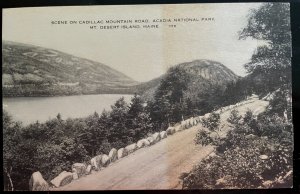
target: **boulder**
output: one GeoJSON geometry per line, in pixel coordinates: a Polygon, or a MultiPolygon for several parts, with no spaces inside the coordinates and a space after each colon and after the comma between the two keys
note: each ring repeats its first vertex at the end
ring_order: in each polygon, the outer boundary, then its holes
{"type": "Polygon", "coordinates": [[[167,137],[167,135],[166,131],[162,131],[161,133],[160,131],[160,138],[163,139],[167,137]]]}
{"type": "Polygon", "coordinates": [[[73,177],[73,173],[65,171],[62,172],[55,178],[50,181],[55,187],[58,187],[63,186],[70,183],[71,181],[72,183],[73,177]]]}
{"type": "Polygon", "coordinates": [[[152,137],[148,137],[147,139],[151,146],[152,145],[155,143],[153,138],[152,137]]]}
{"type": "Polygon", "coordinates": [[[203,116],[199,116],[198,119],[199,123],[201,123],[203,116]]]}
{"type": "Polygon", "coordinates": [[[104,154],[103,153],[101,160],[101,166],[107,167],[105,166],[109,165],[110,161],[110,159],[108,155],[104,154]]]}
{"type": "Polygon", "coordinates": [[[35,172],[31,175],[31,177],[29,183],[29,190],[32,191],[48,191],[49,189],[49,184],[44,179],[42,175],[39,171],[35,172]]]}
{"type": "Polygon", "coordinates": [[[181,121],[181,127],[183,128],[187,128],[187,122],[185,121],[181,121]]]}
{"type": "Polygon", "coordinates": [[[102,164],[101,159],[102,161],[102,155],[98,155],[93,158],[91,160],[92,169],[95,169],[97,171],[101,169],[102,165],[100,164],[102,164]]]}
{"type": "Polygon", "coordinates": [[[150,146],[151,145],[149,141],[148,141],[146,138],[144,142],[145,146],[150,146]]]}
{"type": "Polygon", "coordinates": [[[88,165],[86,169],[85,175],[86,174],[87,175],[91,173],[92,167],[92,165],[88,165]]]}
{"type": "Polygon", "coordinates": [[[194,125],[194,120],[192,116],[189,120],[189,127],[195,126],[194,125]]]}
{"type": "Polygon", "coordinates": [[[206,113],[204,116],[204,118],[208,118],[210,115],[210,113],[206,113]]]}
{"type": "Polygon", "coordinates": [[[118,159],[119,159],[126,156],[127,154],[126,150],[124,148],[121,148],[117,151],[117,155],[118,159]]]}
{"type": "Polygon", "coordinates": [[[151,145],[150,144],[150,142],[146,139],[141,139],[143,140],[139,140],[137,143],[137,147],[140,148],[147,146],[151,145]]]}
{"type": "Polygon", "coordinates": [[[171,135],[175,133],[176,132],[174,127],[169,127],[166,131],[167,135],[171,135]]]}
{"type": "Polygon", "coordinates": [[[113,147],[109,153],[109,157],[112,163],[113,162],[117,160],[117,150],[114,148],[113,147]]]}
{"type": "Polygon", "coordinates": [[[178,127],[174,127],[175,131],[173,133],[184,130],[185,129],[187,128],[183,128],[180,126],[176,126],[178,127]]]}
{"type": "Polygon", "coordinates": [[[219,108],[216,112],[215,110],[215,113],[220,114],[221,112],[221,110],[219,108]]]}
{"type": "Polygon", "coordinates": [[[133,153],[136,149],[137,151],[137,147],[138,148],[136,143],[132,143],[134,144],[131,144],[125,147],[125,149],[128,154],[133,153]]]}
{"type": "Polygon", "coordinates": [[[183,129],[186,129],[190,127],[190,119],[189,119],[185,120],[186,125],[185,123],[185,128],[183,129]]]}
{"type": "Polygon", "coordinates": [[[79,178],[77,173],[75,172],[71,173],[73,174],[73,180],[77,180],[79,178]]]}
{"type": "Polygon", "coordinates": [[[249,134],[244,137],[247,139],[253,139],[257,136],[253,134],[249,134]]]}
{"type": "Polygon", "coordinates": [[[85,175],[86,167],[86,165],[82,163],[76,163],[72,165],[72,172],[77,174],[79,179],[81,177],[84,175],[85,175]]]}
{"type": "Polygon", "coordinates": [[[155,143],[159,142],[161,138],[160,139],[160,134],[157,132],[153,134],[152,137],[155,143]]]}
{"type": "Polygon", "coordinates": [[[193,126],[197,125],[197,121],[196,118],[193,118],[193,126]]]}
{"type": "Polygon", "coordinates": [[[267,155],[260,155],[259,158],[263,160],[265,160],[269,158],[267,155]]]}

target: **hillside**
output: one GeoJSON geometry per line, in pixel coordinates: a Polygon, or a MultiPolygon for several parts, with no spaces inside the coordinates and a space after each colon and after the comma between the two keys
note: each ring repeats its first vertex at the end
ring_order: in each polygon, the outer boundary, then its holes
{"type": "MultiPolygon", "coordinates": [[[[51,190],[117,190],[164,189],[180,189],[182,186],[182,182],[180,178],[183,173],[188,173],[200,161],[216,153],[212,145],[204,146],[198,145],[194,143],[194,139],[197,133],[202,126],[198,124],[194,124],[184,130],[180,129],[180,125],[177,125],[175,134],[170,135],[151,146],[142,148],[137,148],[133,153],[121,158],[99,171],[98,172],[94,171],[90,174],[61,187],[57,188],[51,188],[51,190]]],[[[245,101],[238,106],[235,107],[240,113],[244,113],[248,110],[253,110],[255,115],[265,111],[268,104],[268,102],[256,99],[252,101],[245,101]]],[[[230,114],[230,109],[221,113],[221,128],[219,133],[225,138],[230,126],[227,120],[230,114]]]]}
{"type": "Polygon", "coordinates": [[[103,64],[86,59],[77,57],[55,50],[24,44],[6,41],[2,41],[2,53],[3,57],[2,62],[2,79],[3,83],[2,87],[4,96],[40,96],[63,95],[102,93],[132,93],[129,88],[130,86],[138,84],[137,82],[123,74],[103,64]]]}
{"type": "MultiPolygon", "coordinates": [[[[147,100],[153,100],[155,92],[159,86],[162,81],[167,81],[171,77],[178,72],[183,73],[189,77],[186,83],[187,89],[184,93],[184,97],[192,99],[190,100],[195,101],[200,97],[212,92],[212,90],[218,88],[225,89],[225,86],[229,83],[234,82],[239,78],[232,71],[222,64],[215,61],[207,60],[201,59],[203,60],[197,60],[190,62],[182,63],[175,66],[169,69],[166,74],[163,75],[144,84],[140,84],[137,88],[138,93],[142,94],[143,98],[147,100]]],[[[183,77],[179,77],[179,79],[184,79],[183,77]]]]}

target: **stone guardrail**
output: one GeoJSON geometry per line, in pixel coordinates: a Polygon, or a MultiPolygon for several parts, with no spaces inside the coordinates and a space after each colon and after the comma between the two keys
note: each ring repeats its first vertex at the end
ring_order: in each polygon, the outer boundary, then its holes
{"type": "MultiPolygon", "coordinates": [[[[112,163],[124,157],[129,155],[139,149],[153,145],[162,140],[175,133],[192,127],[199,124],[202,118],[208,118],[211,113],[204,114],[206,115],[196,117],[192,117],[174,125],[174,127],[168,127],[165,131],[157,132],[144,139],[138,141],[123,148],[118,149],[112,148],[108,154],[108,155],[104,154],[98,155],[92,158],[88,164],[82,163],[77,163],[73,164],[71,168],[72,172],[63,171],[56,177],[50,181],[50,184],[45,181],[42,175],[39,171],[33,173],[30,179],[29,184],[29,189],[34,191],[39,190],[48,190],[52,187],[60,187],[70,183],[74,180],[76,180],[84,176],[91,174],[92,170],[99,171],[108,166],[112,163]]],[[[219,114],[233,109],[242,105],[248,104],[253,102],[259,97],[255,96],[252,96],[245,101],[240,102],[233,105],[223,107],[213,112],[219,113],[219,114]]]]}

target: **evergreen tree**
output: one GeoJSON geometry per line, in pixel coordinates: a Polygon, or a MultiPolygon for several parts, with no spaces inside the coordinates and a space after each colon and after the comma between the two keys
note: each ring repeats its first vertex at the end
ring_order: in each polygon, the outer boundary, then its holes
{"type": "Polygon", "coordinates": [[[129,108],[123,97],[120,98],[120,99],[115,102],[115,104],[111,106],[112,111],[111,109],[110,115],[112,124],[110,131],[110,136],[109,138],[110,142],[114,142],[116,146],[117,145],[126,145],[126,144],[128,141],[128,130],[126,127],[127,120],[127,116],[129,108]]]}
{"type": "Polygon", "coordinates": [[[145,136],[146,134],[152,130],[152,125],[151,125],[149,113],[147,112],[145,106],[144,108],[144,103],[141,98],[136,93],[133,98],[132,97],[131,102],[128,113],[127,126],[129,130],[130,128],[130,133],[133,138],[134,142],[141,138],[145,136]]]}

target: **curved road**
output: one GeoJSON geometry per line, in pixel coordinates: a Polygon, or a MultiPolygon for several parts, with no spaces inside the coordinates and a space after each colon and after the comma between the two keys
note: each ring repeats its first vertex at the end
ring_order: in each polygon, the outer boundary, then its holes
{"type": "MultiPolygon", "coordinates": [[[[136,190],[145,189],[149,190],[158,189],[181,189],[181,183],[179,178],[182,173],[188,172],[205,157],[213,151],[213,146],[208,146],[202,147],[202,146],[194,144],[194,139],[197,132],[201,125],[198,125],[176,133],[149,147],[142,148],[127,156],[111,164],[106,168],[98,172],[91,172],[93,173],[74,181],[67,185],[52,190],[136,190]]],[[[241,113],[245,113],[247,109],[251,109],[256,114],[263,112],[268,104],[268,102],[259,100],[255,100],[254,102],[235,108],[241,113]]],[[[226,121],[230,111],[227,111],[221,114],[221,124],[223,136],[229,128],[226,121]]]]}

